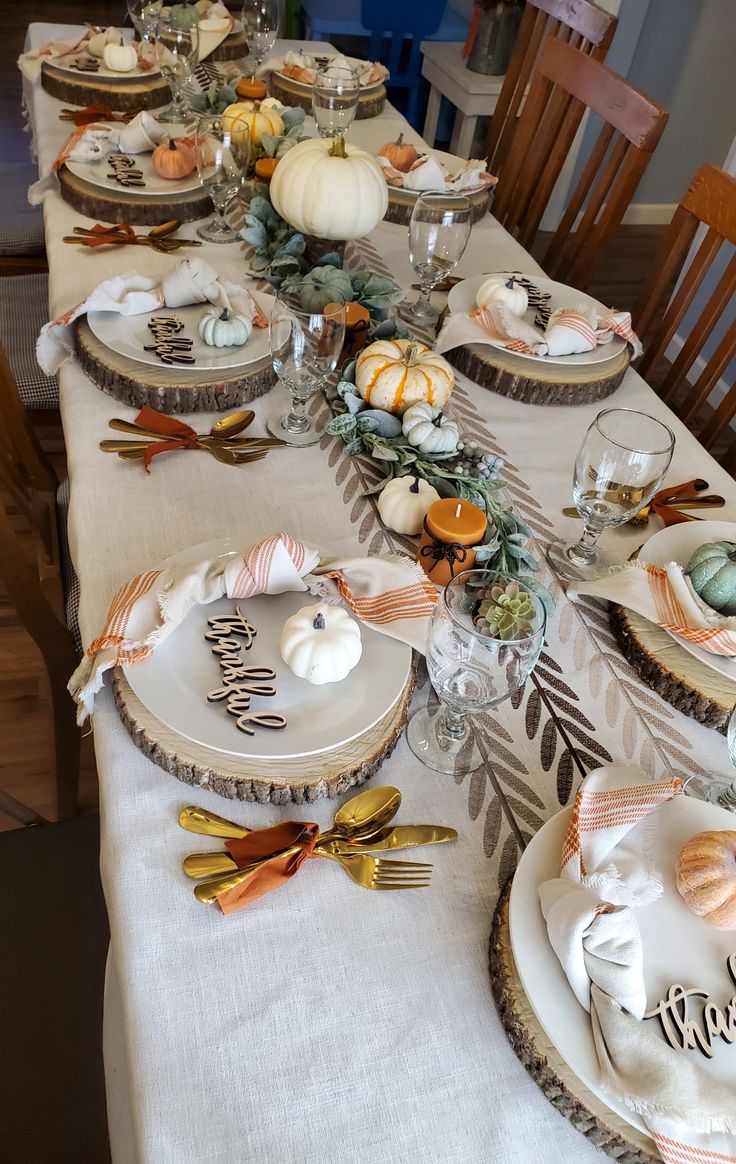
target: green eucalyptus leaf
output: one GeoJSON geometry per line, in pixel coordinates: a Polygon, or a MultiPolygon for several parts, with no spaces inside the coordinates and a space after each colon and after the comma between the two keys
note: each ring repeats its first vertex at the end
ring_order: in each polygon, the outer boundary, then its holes
{"type": "Polygon", "coordinates": [[[354,456],[359,454],[364,451],[362,438],[358,437],[345,443],[344,451],[347,456],[354,456]]]}

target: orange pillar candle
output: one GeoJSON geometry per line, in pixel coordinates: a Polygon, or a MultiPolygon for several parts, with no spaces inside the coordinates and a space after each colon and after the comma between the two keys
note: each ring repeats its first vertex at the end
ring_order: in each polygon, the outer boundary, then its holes
{"type": "Polygon", "coordinates": [[[243,77],[238,82],[236,86],[236,93],[241,98],[258,100],[266,97],[267,93],[267,88],[265,83],[256,77],[249,78],[243,77]]]}
{"type": "Polygon", "coordinates": [[[259,178],[265,181],[270,182],[278,164],[279,159],[267,157],[257,159],[255,166],[255,175],[259,178]]]}
{"type": "Polygon", "coordinates": [[[417,556],[418,561],[432,582],[443,587],[455,576],[465,570],[472,568],[475,562],[475,551],[470,548],[479,544],[485,535],[487,524],[487,517],[480,508],[465,500],[450,498],[433,502],[426,515],[417,556]]]}

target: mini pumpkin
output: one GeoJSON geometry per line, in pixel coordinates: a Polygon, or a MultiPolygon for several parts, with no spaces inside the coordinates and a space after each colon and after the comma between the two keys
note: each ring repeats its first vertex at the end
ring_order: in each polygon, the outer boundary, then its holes
{"type": "Polygon", "coordinates": [[[459,430],[457,425],[445,417],[442,411],[425,402],[421,402],[408,408],[403,416],[402,429],[409,443],[423,453],[438,454],[449,454],[456,450],[459,439],[459,430]]]}
{"type": "Polygon", "coordinates": [[[214,306],[204,312],[199,322],[198,329],[200,335],[207,345],[218,348],[242,346],[246,344],[252,334],[253,326],[252,320],[245,315],[234,313],[227,308],[223,309],[214,306]]]}
{"type": "Polygon", "coordinates": [[[126,44],[121,36],[117,43],[106,43],[103,54],[104,66],[114,72],[127,73],[135,69],[138,63],[138,56],[135,47],[131,44],[126,44]]]}
{"type": "Polygon", "coordinates": [[[280,644],[281,657],[296,676],[316,685],[338,682],[345,678],[360,660],[362,653],[361,631],[357,622],[341,607],[320,603],[301,608],[287,619],[282,629],[280,644]]]}
{"type": "Polygon", "coordinates": [[[334,302],[343,303],[353,298],[353,289],[350,275],[342,269],[329,265],[315,267],[302,278],[294,279],[295,286],[298,291],[301,307],[307,312],[322,312],[327,303],[334,302]]]}
{"type": "Polygon", "coordinates": [[[419,157],[418,152],[415,147],[403,141],[403,133],[400,133],[396,140],[385,144],[378,152],[380,156],[386,157],[393,166],[401,172],[408,172],[419,157]]]}
{"type": "Polygon", "coordinates": [[[476,296],[476,305],[481,309],[488,306],[492,303],[504,303],[514,315],[520,316],[524,314],[528,305],[528,296],[527,292],[514,275],[492,275],[481,284],[476,296]]]}
{"type": "Polygon", "coordinates": [[[421,478],[404,476],[395,478],[388,482],[379,495],[377,505],[380,517],[386,527],[400,534],[414,536],[420,534],[428,508],[440,498],[433,486],[421,478]]]}
{"type": "Polygon", "coordinates": [[[283,121],[276,109],[261,102],[249,100],[228,105],[221,117],[223,129],[230,132],[233,140],[236,144],[245,144],[249,134],[250,145],[258,145],[264,132],[277,137],[283,135],[285,130],[283,121]]]}
{"type": "Polygon", "coordinates": [[[723,830],[700,832],[685,843],[678,857],[676,867],[676,880],[677,888],[689,909],[710,924],[722,930],[736,930],[736,831],[723,830]]]}
{"type": "Polygon", "coordinates": [[[108,27],[107,29],[92,36],[88,41],[86,47],[89,54],[99,59],[103,59],[105,49],[108,44],[118,44],[120,40],[120,34],[118,30],[112,27],[108,27]]]}
{"type": "Polygon", "coordinates": [[[200,18],[200,13],[195,5],[183,3],[173,5],[169,10],[168,15],[168,21],[171,26],[179,31],[188,31],[196,25],[200,18]]]}
{"type": "Polygon", "coordinates": [[[168,143],[162,143],[153,150],[152,163],[157,174],[166,180],[179,180],[189,175],[195,169],[196,161],[193,149],[184,142],[173,139],[169,139],[168,143]]]}
{"type": "Polygon", "coordinates": [[[725,616],[736,616],[736,544],[728,541],[720,541],[702,544],[691,557],[684,571],[689,578],[694,590],[706,604],[725,616]]]}
{"type": "Polygon", "coordinates": [[[426,346],[414,340],[377,340],[364,349],[358,357],[355,372],[355,383],[361,396],[369,404],[401,416],[414,404],[424,401],[441,409],[446,405],[454,385],[454,373],[448,362],[426,346]]]}

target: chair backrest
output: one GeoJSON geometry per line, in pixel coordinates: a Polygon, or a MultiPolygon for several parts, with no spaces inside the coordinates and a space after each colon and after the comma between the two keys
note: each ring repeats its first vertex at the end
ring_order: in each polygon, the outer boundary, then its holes
{"type": "Polygon", "coordinates": [[[489,126],[486,141],[489,172],[500,174],[513,139],[517,120],[536,62],[548,38],[555,37],[599,60],[604,58],[612,41],[619,19],[590,0],[527,0],[513,52],[489,126]]]}
{"type": "Polygon", "coordinates": [[[687,378],[722,315],[736,297],[736,178],[710,164],[698,169],[675,213],[643,293],[633,323],[646,348],[638,369],[645,378],[651,375],[689,313],[707,275],[716,260],[722,270],[677,355],[656,389],[688,425],[697,426],[700,413],[708,411],[697,437],[709,450],[719,443],[734,446],[729,424],[736,411],[736,386],[732,386],[714,410],[704,410],[711,393],[736,356],[736,318],[731,321],[693,383],[687,378]],[[691,251],[700,227],[703,233],[671,299],[669,290],[691,251]]]}
{"type": "Polygon", "coordinates": [[[622,220],[670,115],[659,105],[605,65],[563,41],[551,37],[543,49],[534,74],[528,98],[519,117],[509,154],[499,178],[492,207],[493,214],[528,250],[534,240],[546,208],[587,109],[597,114],[604,123],[544,257],[540,260],[548,275],[584,290],[603,247],[622,220]]]}
{"type": "Polygon", "coordinates": [[[388,85],[408,90],[407,117],[413,126],[418,119],[419,101],[419,87],[421,83],[421,40],[435,33],[440,26],[447,4],[446,0],[367,0],[361,0],[361,22],[370,33],[369,57],[386,65],[389,71],[388,85]],[[388,51],[386,51],[386,38],[388,38],[388,51]]]}

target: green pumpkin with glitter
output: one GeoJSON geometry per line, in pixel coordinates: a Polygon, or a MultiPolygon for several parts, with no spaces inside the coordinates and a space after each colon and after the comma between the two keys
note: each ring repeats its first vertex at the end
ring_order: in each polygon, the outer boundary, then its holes
{"type": "Polygon", "coordinates": [[[702,544],[691,557],[684,571],[690,581],[695,592],[704,602],[722,615],[729,617],[736,615],[736,543],[725,541],[702,544]]]}

